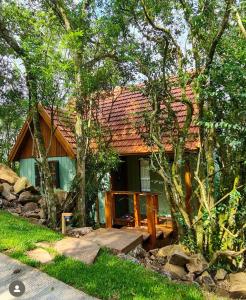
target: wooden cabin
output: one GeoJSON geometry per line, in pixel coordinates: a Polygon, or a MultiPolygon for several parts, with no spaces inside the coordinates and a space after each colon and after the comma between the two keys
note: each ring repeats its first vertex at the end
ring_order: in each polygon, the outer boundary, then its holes
{"type": "MultiPolygon", "coordinates": [[[[110,191],[115,198],[116,203],[113,218],[113,223],[117,218],[118,222],[125,218],[127,222],[131,222],[131,217],[134,218],[134,197],[139,198],[139,216],[146,216],[146,198],[150,194],[157,195],[158,199],[158,216],[165,216],[170,215],[170,209],[164,195],[162,179],[158,175],[150,170],[149,159],[149,155],[151,151],[141,138],[136,129],[136,124],[140,117],[139,113],[149,108],[149,101],[139,92],[125,88],[116,91],[114,95],[102,100],[99,106],[99,119],[102,125],[110,128],[112,136],[111,144],[120,156],[121,162],[117,171],[105,175],[105,190],[99,193],[100,223],[105,223],[105,192],[110,191]]],[[[41,127],[44,138],[53,175],[55,187],[68,191],[76,172],[76,143],[73,131],[73,127],[75,122],[75,114],[64,110],[59,109],[54,115],[54,131],[52,136],[51,131],[51,111],[41,106],[39,110],[41,127]]],[[[19,161],[20,165],[20,175],[28,178],[33,185],[39,185],[39,180],[35,158],[35,147],[32,136],[32,119],[30,116],[26,121],[9,156],[9,161],[19,161]]],[[[191,126],[189,138],[186,144],[187,157],[192,156],[196,153],[199,146],[197,135],[198,133],[198,128],[195,124],[191,126]]],[[[172,92],[174,96],[177,100],[174,104],[174,109],[181,126],[184,121],[186,114],[186,107],[178,100],[181,96],[181,92],[179,88],[174,88],[172,92]]],[[[164,144],[167,151],[172,155],[172,147],[166,138],[164,144]]],[[[187,87],[186,94],[192,99],[193,95],[190,87],[187,87]]]]}

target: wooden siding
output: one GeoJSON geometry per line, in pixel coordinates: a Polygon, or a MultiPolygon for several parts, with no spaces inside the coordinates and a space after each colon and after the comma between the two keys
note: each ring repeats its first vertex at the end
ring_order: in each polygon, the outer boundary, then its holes
{"type": "MultiPolygon", "coordinates": [[[[75,160],[71,159],[68,157],[51,157],[47,160],[58,160],[59,162],[59,168],[60,186],[62,190],[69,191],[71,183],[76,173],[76,167],[75,160]]],[[[35,159],[31,158],[27,158],[29,159],[21,159],[20,162],[20,176],[24,176],[28,178],[28,179],[32,185],[35,185],[35,169],[34,167],[35,163],[35,159]]]]}
{"type": "MultiPolygon", "coordinates": [[[[40,117],[40,121],[41,129],[45,144],[46,149],[50,148],[49,149],[48,156],[51,157],[63,157],[68,156],[68,154],[63,147],[56,137],[53,135],[51,135],[51,131],[49,127],[44,121],[42,117],[40,117]]],[[[21,159],[31,158],[35,157],[35,149],[31,132],[28,130],[26,134],[22,143],[22,145],[19,149],[17,153],[16,158],[21,159]]],[[[33,127],[31,123],[30,127],[32,131],[33,127]]]]}

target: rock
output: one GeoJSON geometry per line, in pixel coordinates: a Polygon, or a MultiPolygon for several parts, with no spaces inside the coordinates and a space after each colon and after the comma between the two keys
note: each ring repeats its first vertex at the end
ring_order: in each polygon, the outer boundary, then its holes
{"type": "Polygon", "coordinates": [[[135,258],[128,254],[121,253],[120,252],[117,256],[122,259],[130,261],[136,264],[140,264],[139,260],[135,258]]]}
{"type": "Polygon", "coordinates": [[[45,225],[46,223],[46,219],[39,219],[38,222],[39,225],[45,225]]]}
{"type": "Polygon", "coordinates": [[[12,185],[16,183],[16,182],[19,178],[17,174],[12,170],[10,168],[3,164],[0,164],[0,180],[6,181],[7,182],[12,185]]]}
{"type": "Polygon", "coordinates": [[[9,201],[17,200],[16,199],[17,197],[11,193],[13,189],[13,187],[7,183],[2,183],[1,186],[2,191],[1,193],[2,197],[9,201]]]}
{"type": "Polygon", "coordinates": [[[178,251],[176,250],[172,255],[169,260],[169,263],[175,265],[181,266],[183,267],[188,263],[190,262],[190,258],[183,252],[178,251]]]}
{"type": "Polygon", "coordinates": [[[9,201],[5,199],[0,199],[0,203],[3,203],[1,204],[0,205],[0,207],[5,208],[6,208],[14,207],[15,204],[14,203],[9,201]]]}
{"type": "Polygon", "coordinates": [[[74,236],[77,237],[83,236],[93,231],[93,228],[91,227],[83,227],[79,228],[75,228],[68,230],[68,235],[74,236]]]}
{"type": "Polygon", "coordinates": [[[230,297],[236,299],[234,298],[241,299],[246,299],[246,272],[238,272],[240,273],[229,274],[228,278],[229,278],[230,287],[229,292],[230,297]]]}
{"type": "Polygon", "coordinates": [[[187,270],[191,273],[196,273],[194,274],[198,275],[202,273],[207,269],[209,265],[207,261],[205,259],[202,254],[198,253],[199,254],[195,254],[190,257],[190,262],[187,264],[186,265],[187,270]]]}
{"type": "Polygon", "coordinates": [[[37,203],[33,202],[29,202],[24,205],[22,210],[24,211],[22,212],[26,212],[35,211],[37,208],[38,210],[38,206],[37,203]]]}
{"type": "Polygon", "coordinates": [[[41,196],[39,195],[34,195],[30,193],[32,192],[26,191],[25,191],[21,193],[19,197],[19,200],[18,201],[23,204],[30,202],[38,202],[40,200],[41,196]]]}
{"type": "Polygon", "coordinates": [[[53,258],[49,253],[49,252],[44,249],[40,248],[38,248],[27,252],[27,256],[28,256],[32,259],[37,261],[41,263],[48,263],[52,261],[53,259],[53,258]]]}
{"type": "Polygon", "coordinates": [[[156,256],[159,250],[158,248],[154,249],[153,249],[148,252],[150,253],[155,256],[156,256]]]}
{"type": "Polygon", "coordinates": [[[39,214],[37,212],[33,211],[28,211],[24,213],[23,212],[23,216],[27,218],[34,219],[40,219],[39,214]]]}
{"type": "Polygon", "coordinates": [[[42,209],[40,209],[39,214],[40,219],[45,219],[46,215],[45,216],[45,211],[42,209]]]}
{"type": "Polygon", "coordinates": [[[13,209],[12,208],[12,212],[19,214],[23,213],[22,212],[22,208],[18,206],[19,207],[17,207],[13,209]]]}
{"type": "Polygon", "coordinates": [[[193,282],[195,278],[195,274],[193,273],[189,273],[185,275],[181,278],[184,282],[185,281],[193,282]]]}
{"type": "Polygon", "coordinates": [[[216,294],[222,297],[229,298],[229,294],[230,284],[228,280],[221,280],[216,283],[216,294]]]}
{"type": "Polygon", "coordinates": [[[37,188],[31,185],[29,185],[24,189],[27,191],[31,192],[33,194],[40,194],[39,188],[37,188]]]}
{"type": "Polygon", "coordinates": [[[83,239],[78,239],[70,237],[66,238],[59,241],[54,245],[54,249],[60,254],[66,256],[82,261],[84,263],[88,264],[92,264],[96,258],[99,252],[100,248],[100,246],[96,243],[83,239]]]}
{"type": "Polygon", "coordinates": [[[138,245],[135,249],[131,250],[128,254],[135,258],[142,258],[142,259],[146,257],[147,255],[147,253],[145,249],[143,249],[141,245],[138,245]]]}
{"type": "Polygon", "coordinates": [[[180,280],[187,274],[184,268],[180,266],[174,265],[167,262],[164,266],[163,269],[163,271],[169,273],[173,279],[178,279],[180,280]]]}
{"type": "Polygon", "coordinates": [[[204,288],[209,291],[211,291],[215,288],[215,284],[212,278],[208,272],[206,271],[202,273],[196,280],[196,282],[197,282],[204,288]]]}
{"type": "Polygon", "coordinates": [[[173,244],[175,245],[169,245],[159,249],[156,255],[156,256],[161,257],[168,257],[172,256],[175,252],[176,251],[183,253],[188,254],[188,252],[183,246],[178,244],[173,244]]]}
{"type": "Polygon", "coordinates": [[[29,184],[28,179],[25,177],[20,177],[22,178],[18,178],[18,179],[14,185],[14,192],[18,194],[19,193],[24,190],[25,190],[25,189],[29,184]]]}
{"type": "Polygon", "coordinates": [[[223,269],[218,269],[216,272],[214,279],[217,281],[220,280],[224,280],[227,274],[227,271],[223,269]]]}

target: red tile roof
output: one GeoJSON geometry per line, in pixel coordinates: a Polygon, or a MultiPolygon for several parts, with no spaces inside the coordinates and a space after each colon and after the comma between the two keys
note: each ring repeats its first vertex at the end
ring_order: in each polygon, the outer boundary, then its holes
{"type": "MultiPolygon", "coordinates": [[[[150,105],[148,100],[141,92],[130,90],[129,87],[115,90],[114,96],[108,97],[99,101],[99,110],[98,114],[101,125],[105,128],[109,128],[112,135],[111,145],[120,155],[141,154],[149,153],[151,150],[144,142],[136,129],[136,124],[140,119],[141,117],[139,113],[141,113],[150,109],[150,105]]],[[[63,135],[72,146],[76,153],[76,145],[75,136],[73,130],[76,118],[75,112],[69,113],[68,111],[60,110],[54,117],[54,123],[59,129],[63,135]]],[[[172,105],[173,109],[176,113],[179,124],[181,128],[184,123],[186,115],[186,106],[178,101],[181,97],[181,90],[178,88],[172,88],[172,94],[176,101],[172,105]]],[[[195,113],[193,117],[193,121],[189,131],[189,136],[186,145],[186,151],[193,151],[197,150],[199,146],[198,133],[198,126],[193,123],[197,114],[197,110],[195,108],[195,113]]],[[[163,139],[166,151],[173,151],[167,134],[163,139]]],[[[188,86],[186,90],[186,95],[194,102],[194,96],[190,87],[188,86]]],[[[50,115],[50,112],[47,108],[46,110],[50,115]]]]}

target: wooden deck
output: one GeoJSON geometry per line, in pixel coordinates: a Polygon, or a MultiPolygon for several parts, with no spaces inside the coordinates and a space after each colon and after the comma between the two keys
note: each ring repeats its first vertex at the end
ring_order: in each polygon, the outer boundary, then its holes
{"type": "Polygon", "coordinates": [[[160,237],[167,238],[171,234],[173,230],[172,223],[170,218],[160,218],[158,215],[158,211],[159,207],[158,202],[158,194],[154,193],[145,193],[125,191],[112,191],[106,192],[105,199],[105,206],[106,228],[111,228],[115,226],[115,225],[122,226],[126,232],[132,231],[143,235],[143,240],[149,242],[149,248],[155,248],[157,239],[162,238],[160,237]],[[116,218],[115,199],[115,195],[125,195],[133,197],[134,212],[134,216],[129,219],[116,218]],[[143,219],[140,213],[140,196],[144,196],[146,203],[146,210],[147,218],[143,219]]]}

